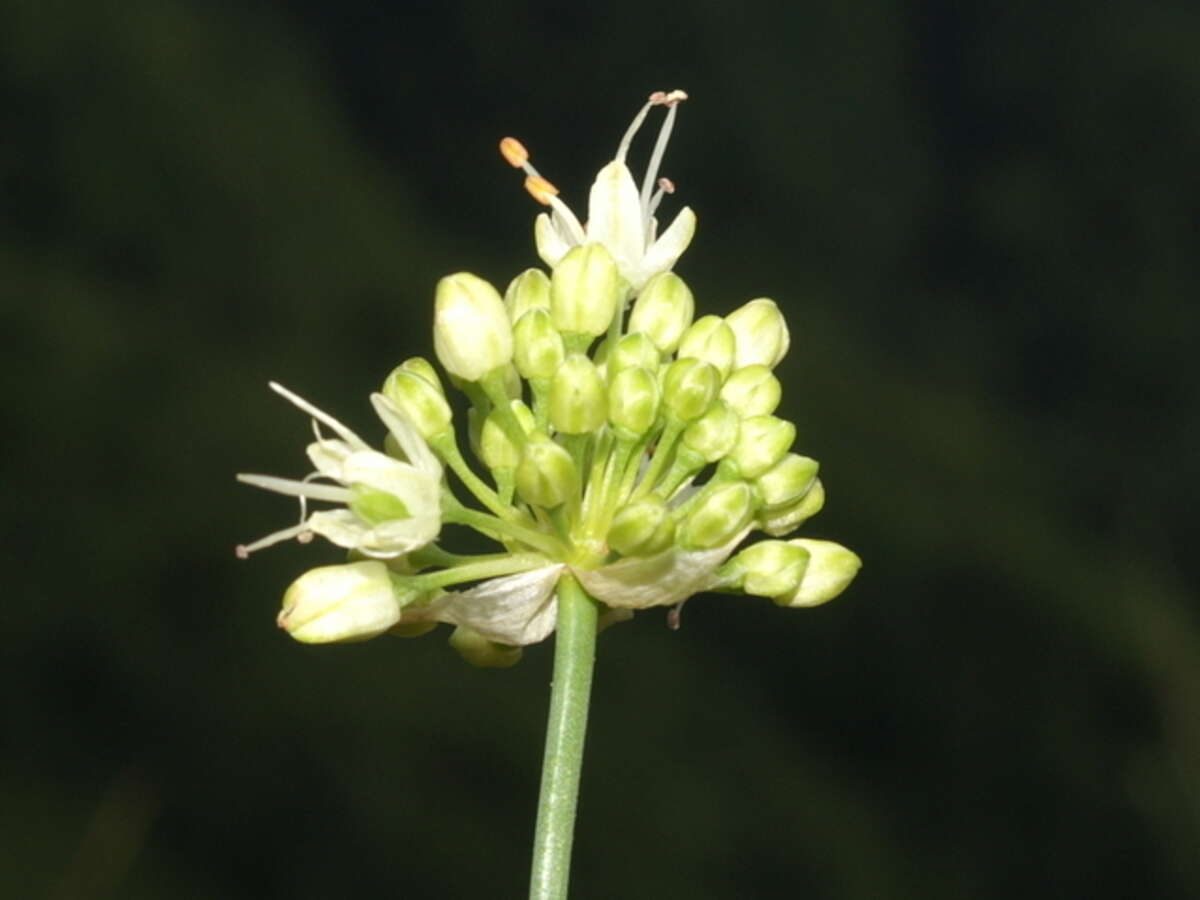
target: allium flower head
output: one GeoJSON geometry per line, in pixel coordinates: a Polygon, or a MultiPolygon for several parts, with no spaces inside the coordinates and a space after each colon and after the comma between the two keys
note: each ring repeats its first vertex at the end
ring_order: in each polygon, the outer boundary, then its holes
{"type": "Polygon", "coordinates": [[[683,91],[652,93],[592,186],[587,225],[580,223],[512,137],[500,142],[505,158],[525,172],[528,191],[552,210],[536,219],[536,249],[551,271],[525,270],[502,296],[491,284],[465,271],[441,280],[435,293],[435,355],[470,402],[466,425],[458,424],[438,376],[423,357],[402,362],[371,400],[389,433],[385,454],[374,450],[341,423],[276,384],[271,387],[335,433],[308,446],[316,472],[301,481],[257,475],[238,476],[247,483],[302,498],[302,522],[238,549],[243,554],[288,538],[319,534],[354,553],[355,561],[302,578],[289,593],[283,623],[299,640],[348,640],[388,630],[410,637],[444,622],[457,628],[451,643],[469,661],[486,666],[514,663],[520,647],[543,640],[557,627],[557,582],[568,572],[615,620],[656,606],[675,607],[705,590],[766,596],[787,607],[814,607],[839,593],[858,572],[858,556],[834,543],[804,539],[743,544],[754,530],[781,538],[820,511],[825,496],[815,460],[791,451],[798,428],[778,414],[784,386],[772,372],[791,342],[783,310],[769,298],[757,298],[726,314],[695,317],[697,299],[683,279],[670,270],[691,239],[696,218],[686,207],[660,237],[653,214],[671,183],[656,176],[683,91]],[[667,113],[639,191],[625,162],[631,141],[649,112],[660,105],[667,113]],[[470,528],[498,545],[493,553],[465,555],[438,543],[445,522],[470,528]],[[307,513],[309,500],[332,501],[338,508],[307,513]],[[461,435],[479,458],[475,466],[463,459],[461,435]],[[462,489],[444,484],[443,473],[455,476],[462,489]],[[362,565],[358,555],[385,561],[362,565]]]}

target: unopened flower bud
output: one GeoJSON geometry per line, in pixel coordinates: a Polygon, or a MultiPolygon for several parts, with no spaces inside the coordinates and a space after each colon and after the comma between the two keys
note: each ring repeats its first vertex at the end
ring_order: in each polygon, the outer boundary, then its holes
{"type": "Polygon", "coordinates": [[[535,307],[526,311],[516,322],[514,329],[514,363],[519,374],[528,379],[552,377],[564,359],[565,353],[562,337],[554,326],[548,308],[535,307]]]}
{"type": "Polygon", "coordinates": [[[488,282],[469,273],[460,273],[440,279],[436,291],[434,333],[435,350],[439,360],[449,373],[468,382],[477,381],[486,374],[509,363],[512,357],[512,330],[504,304],[496,290],[488,282]]]}
{"type": "Polygon", "coordinates": [[[726,456],[735,446],[739,430],[739,420],[737,415],[728,403],[718,399],[700,418],[692,422],[683,432],[681,439],[683,446],[701,457],[704,463],[712,463],[726,456]]]}
{"type": "Polygon", "coordinates": [[[785,595],[776,596],[776,601],[779,605],[791,607],[810,607],[822,604],[838,596],[851,582],[861,567],[861,560],[855,553],[834,542],[810,539],[795,539],[787,543],[804,549],[809,555],[809,562],[798,588],[785,595]]]}
{"type": "Polygon", "coordinates": [[[604,423],[607,413],[605,385],[594,363],[583,353],[569,354],[555,373],[551,382],[549,402],[549,418],[556,431],[567,434],[587,434],[596,430],[604,423]]]}
{"type": "Polygon", "coordinates": [[[635,367],[622,369],[611,379],[608,390],[608,419],[621,438],[636,438],[646,433],[654,424],[658,416],[660,400],[660,390],[656,376],[651,370],[643,367],[635,367]]]}
{"type": "Polygon", "coordinates": [[[745,481],[734,481],[722,484],[711,491],[688,513],[679,534],[679,544],[686,550],[712,549],[728,542],[749,523],[754,511],[754,497],[750,487],[745,481]]]}
{"type": "Polygon", "coordinates": [[[629,332],[645,332],[663,354],[670,354],[676,350],[684,332],[691,325],[694,312],[693,294],[681,278],[672,272],[661,272],[648,281],[633,305],[629,321],[629,332]]]}
{"type": "Polygon", "coordinates": [[[816,460],[793,453],[788,453],[782,459],[756,479],[754,483],[765,509],[770,510],[779,509],[795,502],[806,494],[813,485],[819,466],[816,460]]]}
{"type": "Polygon", "coordinates": [[[595,336],[606,332],[617,309],[624,287],[616,265],[609,251],[601,244],[591,243],[572,248],[554,268],[551,280],[551,309],[554,323],[560,332],[595,336]]]}
{"type": "Polygon", "coordinates": [[[433,386],[440,393],[445,393],[436,369],[428,360],[422,357],[411,357],[401,363],[399,369],[410,372],[423,378],[433,386]]]}
{"type": "Polygon", "coordinates": [[[754,479],[763,474],[782,459],[794,442],[796,430],[794,424],[773,416],[763,415],[742,419],[737,442],[726,460],[736,467],[737,473],[743,478],[754,479]]]}
{"type": "Polygon", "coordinates": [[[515,277],[509,284],[504,296],[504,300],[511,322],[516,323],[524,313],[533,308],[550,308],[550,279],[541,269],[530,268],[515,277]]]}
{"type": "Polygon", "coordinates": [[[781,384],[768,367],[762,364],[757,364],[738,369],[727,378],[721,390],[721,397],[733,407],[742,418],[772,414],[778,407],[782,394],[781,384]]]}
{"type": "Polygon", "coordinates": [[[774,540],[757,542],[741,551],[727,566],[738,573],[738,586],[746,594],[771,598],[786,596],[795,592],[802,582],[810,558],[807,550],[793,543],[774,540]]]}
{"type": "Polygon", "coordinates": [[[774,510],[764,508],[758,512],[758,524],[763,531],[774,537],[785,536],[822,509],[825,501],[825,492],[821,481],[818,477],[803,495],[792,503],[774,510]]]}
{"type": "Polygon", "coordinates": [[[663,405],[677,420],[687,423],[699,418],[707,411],[716,398],[721,378],[716,368],[707,362],[697,358],[681,358],[674,361],[667,367],[663,379],[663,405]]]}
{"type": "Polygon", "coordinates": [[[401,410],[421,436],[428,439],[449,431],[452,425],[452,412],[442,392],[422,376],[401,366],[395,369],[384,382],[381,392],[401,410]]]}
{"type": "Polygon", "coordinates": [[[605,359],[607,377],[611,380],[621,370],[633,367],[644,367],[656,373],[661,357],[660,353],[654,342],[645,332],[632,331],[623,336],[612,346],[608,348],[605,359]]]}
{"type": "Polygon", "coordinates": [[[607,538],[609,547],[624,556],[651,556],[668,548],[674,540],[676,526],[665,503],[659,498],[651,496],[633,502],[621,508],[614,517],[607,538]]]}
{"type": "Polygon", "coordinates": [[[516,487],[522,498],[528,503],[548,509],[556,508],[579,489],[579,474],[569,453],[560,445],[543,434],[533,433],[527,442],[516,472],[516,487]]]}
{"type": "Polygon", "coordinates": [[[277,619],[278,624],[297,640],[306,643],[323,643],[362,640],[381,634],[399,621],[403,604],[386,566],[379,561],[363,561],[316,568],[302,574],[285,592],[282,609],[277,619]]]}
{"type": "MultiPolygon", "coordinates": [[[[514,442],[501,423],[499,412],[494,409],[485,419],[479,435],[479,457],[490,470],[515,469],[521,459],[521,450],[514,442]]],[[[527,406],[520,400],[511,400],[510,407],[527,435],[534,429],[534,416],[527,406]]]]}
{"type": "Polygon", "coordinates": [[[736,339],[733,331],[723,318],[713,315],[707,315],[695,321],[682,336],[677,353],[678,358],[694,358],[706,361],[717,369],[721,382],[725,379],[733,369],[736,352],[736,339]]]}
{"type": "Polygon", "coordinates": [[[766,298],[759,298],[748,302],[727,316],[725,320],[736,335],[736,369],[758,364],[773,368],[782,360],[789,347],[790,338],[784,317],[774,302],[766,298]]]}
{"type": "Polygon", "coordinates": [[[464,626],[457,626],[447,642],[470,665],[482,668],[506,668],[514,665],[522,658],[522,647],[504,645],[492,641],[464,626]]]}

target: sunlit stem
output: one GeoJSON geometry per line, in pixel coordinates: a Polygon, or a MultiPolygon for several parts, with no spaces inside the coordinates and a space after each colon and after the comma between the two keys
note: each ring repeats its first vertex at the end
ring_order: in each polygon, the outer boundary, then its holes
{"type": "Polygon", "coordinates": [[[429,443],[475,498],[495,515],[507,520],[517,519],[521,514],[506,502],[473,471],[462,456],[452,432],[447,432],[430,438],[429,443]]]}
{"type": "Polygon", "coordinates": [[[684,423],[670,417],[655,448],[651,462],[634,492],[631,499],[637,499],[643,496],[653,488],[663,469],[671,458],[675,443],[684,429],[684,423]]]}
{"type": "Polygon", "coordinates": [[[465,507],[447,491],[443,491],[442,508],[444,521],[465,525],[474,529],[489,537],[500,536],[517,540],[554,558],[561,558],[565,551],[564,544],[553,536],[518,523],[465,507]]]}
{"type": "Polygon", "coordinates": [[[479,382],[491,403],[497,415],[499,423],[509,438],[519,448],[523,449],[527,441],[526,433],[512,409],[511,400],[506,389],[503,368],[497,368],[484,376],[479,382]]]}
{"type": "Polygon", "coordinates": [[[478,560],[422,575],[412,576],[404,579],[405,583],[411,587],[423,592],[454,584],[491,578],[530,570],[548,564],[547,558],[539,553],[525,553],[521,554],[503,554],[495,558],[478,560]]]}
{"type": "Polygon", "coordinates": [[[567,900],[572,844],[593,674],[598,612],[597,603],[589,597],[572,575],[566,574],[559,582],[554,668],[530,882],[529,900],[567,900]]]}

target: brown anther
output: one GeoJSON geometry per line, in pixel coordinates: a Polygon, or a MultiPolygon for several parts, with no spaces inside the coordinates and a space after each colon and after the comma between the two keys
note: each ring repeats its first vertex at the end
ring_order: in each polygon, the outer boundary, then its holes
{"type": "Polygon", "coordinates": [[[544,205],[550,205],[550,198],[558,194],[558,189],[546,179],[540,176],[531,176],[526,177],[524,186],[528,193],[536,200],[544,205]]]}
{"type": "Polygon", "coordinates": [[[673,194],[676,189],[675,184],[668,178],[664,177],[660,177],[657,182],[658,187],[666,194],[673,194]]]}
{"type": "Polygon", "coordinates": [[[658,91],[652,92],[647,101],[653,105],[662,105],[673,106],[687,99],[688,95],[685,91],[677,89],[669,92],[658,91]]]}
{"type": "Polygon", "coordinates": [[[528,152],[520,141],[512,137],[506,137],[501,140],[499,145],[500,153],[509,164],[515,168],[522,168],[528,160],[529,156],[528,152]]]}

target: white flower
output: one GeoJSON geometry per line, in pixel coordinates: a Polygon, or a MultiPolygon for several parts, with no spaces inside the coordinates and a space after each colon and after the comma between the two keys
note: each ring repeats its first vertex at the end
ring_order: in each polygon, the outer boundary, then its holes
{"type": "Polygon", "coordinates": [[[625,133],[614,159],[600,170],[590,192],[586,227],[557,195],[557,189],[531,166],[525,148],[512,137],[501,141],[501,152],[512,165],[527,172],[526,189],[540,202],[551,207],[551,214],[540,214],[535,221],[535,240],[540,257],[552,268],[574,247],[587,243],[602,243],[615,259],[620,273],[636,294],[654,274],[670,270],[692,239],[696,222],[695,214],[685,206],[666,230],[659,236],[654,213],[664,194],[674,192],[674,186],[668,178],[655,179],[674,123],[677,104],[688,97],[684,91],[654,92],[625,133]],[[639,192],[625,161],[632,140],[652,107],[662,105],[668,109],[639,192]]]}
{"type": "Polygon", "coordinates": [[[306,541],[316,532],[335,544],[375,558],[392,558],[417,549],[436,539],[440,529],[441,464],[398,406],[379,393],[370,397],[375,410],[407,457],[407,463],[375,450],[344,425],[280,385],[272,382],[271,388],[313,417],[317,439],[306,450],[316,469],[308,478],[295,480],[262,475],[238,474],[241,482],[301,498],[302,522],[236,549],[241,556],[292,537],[306,541]],[[343,504],[345,508],[318,511],[305,516],[307,500],[323,500],[343,504]],[[338,435],[338,439],[323,437],[316,423],[323,423],[338,435]],[[312,482],[317,476],[332,480],[336,485],[312,482]]]}

